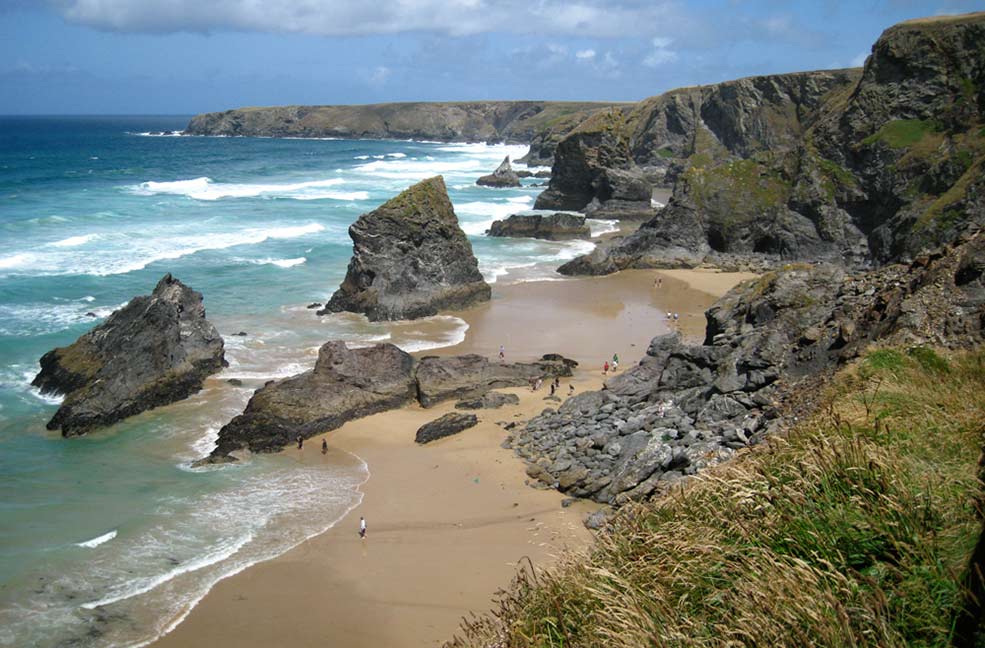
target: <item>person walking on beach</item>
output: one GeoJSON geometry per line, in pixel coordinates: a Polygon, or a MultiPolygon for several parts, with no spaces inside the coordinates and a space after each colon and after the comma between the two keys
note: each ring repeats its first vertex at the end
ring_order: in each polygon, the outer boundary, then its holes
{"type": "Polygon", "coordinates": [[[604,363],[603,368],[603,375],[607,375],[609,370],[609,363],[607,359],[604,363]]]}
{"type": "Polygon", "coordinates": [[[327,440],[323,438],[321,449],[322,454],[326,454],[328,450],[327,440]]]}
{"type": "Polygon", "coordinates": [[[575,388],[573,384],[569,384],[569,396],[573,395],[575,391],[575,388]]]}
{"type": "Polygon", "coordinates": [[[298,435],[296,440],[297,442],[297,447],[299,450],[303,448],[303,437],[300,435],[298,435]]]}
{"type": "Polygon", "coordinates": [[[552,381],[550,385],[550,396],[554,397],[556,390],[556,386],[554,382],[552,381]]]}
{"type": "Polygon", "coordinates": [[[613,354],[612,366],[613,372],[617,371],[619,362],[618,352],[613,354]]]}
{"type": "Polygon", "coordinates": [[[365,539],[367,531],[367,525],[364,517],[360,517],[359,530],[359,536],[361,539],[365,539]]]}
{"type": "Polygon", "coordinates": [[[505,349],[503,345],[500,345],[499,350],[499,357],[500,363],[504,363],[505,359],[505,349]]]}

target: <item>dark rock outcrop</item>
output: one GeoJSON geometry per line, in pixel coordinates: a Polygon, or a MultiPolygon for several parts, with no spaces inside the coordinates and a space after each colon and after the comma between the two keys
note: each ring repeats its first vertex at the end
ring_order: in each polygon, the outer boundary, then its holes
{"type": "Polygon", "coordinates": [[[53,349],[40,358],[41,370],[31,383],[47,394],[65,394],[65,400],[47,425],[48,429],[61,429],[63,436],[79,435],[149,409],[180,400],[200,390],[205,378],[225,366],[223,339],[206,317],[201,295],[168,274],[163,277],[149,296],[136,297],[101,324],[69,346],[53,349]]]}
{"type": "Polygon", "coordinates": [[[445,415],[420,427],[417,431],[415,437],[415,443],[424,444],[455,434],[478,424],[478,418],[473,414],[464,414],[452,412],[445,415]]]}
{"type": "Polygon", "coordinates": [[[956,244],[923,254],[908,264],[894,264],[855,277],[834,265],[791,265],[740,285],[708,310],[706,338],[702,345],[685,345],[676,333],[654,338],[640,364],[608,380],[603,391],[582,393],[567,400],[556,412],[548,411],[512,433],[511,444],[530,464],[527,475],[572,495],[615,504],[652,495],[753,443],[780,426],[781,404],[801,408],[816,390],[798,387],[799,382],[819,379],[845,362],[860,356],[874,340],[891,344],[972,347],[985,342],[985,234],[973,233],[961,236],[956,244]]]}
{"type": "Polygon", "coordinates": [[[411,356],[392,344],[382,344],[360,349],[348,349],[343,342],[329,342],[322,346],[313,369],[293,377],[269,383],[254,393],[243,413],[233,419],[220,430],[216,446],[208,460],[214,461],[246,447],[252,452],[271,452],[280,450],[299,436],[305,438],[334,429],[350,420],[401,406],[414,399],[416,387],[411,356]]]}
{"type": "Polygon", "coordinates": [[[353,252],[344,281],[319,314],[343,311],[364,313],[371,321],[411,319],[432,315],[443,309],[459,309],[490,299],[491,290],[481,275],[470,243],[460,227],[441,175],[416,184],[371,212],[361,216],[348,230],[353,242],[353,252]]]}
{"type": "Polygon", "coordinates": [[[476,184],[481,186],[496,187],[517,187],[521,186],[519,176],[513,170],[510,164],[509,156],[506,156],[502,162],[492,174],[482,176],[476,180],[476,184]]]}
{"type": "Polygon", "coordinates": [[[566,265],[562,272],[600,274],[622,269],[697,265],[716,255],[759,255],[776,263],[791,260],[823,260],[860,267],[913,258],[921,249],[955,239],[968,223],[985,224],[985,136],[980,129],[985,102],[985,13],[907,21],[883,32],[863,70],[827,71],[758,77],[671,92],[626,108],[614,108],[594,114],[559,143],[550,187],[538,200],[537,206],[582,209],[597,199],[605,172],[637,169],[651,180],[674,187],[667,207],[625,239],[566,265]]]}
{"type": "Polygon", "coordinates": [[[456,409],[476,410],[477,409],[497,409],[503,406],[519,404],[519,397],[514,394],[504,393],[494,391],[490,391],[480,396],[463,400],[455,404],[456,409]]]}
{"type": "Polygon", "coordinates": [[[537,215],[511,215],[505,220],[498,220],[493,222],[488,232],[488,236],[499,237],[522,237],[555,240],[590,239],[591,231],[585,221],[585,217],[573,214],[559,212],[547,216],[537,215]]]}
{"type": "Polygon", "coordinates": [[[544,355],[541,360],[531,363],[502,363],[492,362],[484,356],[471,354],[451,357],[429,356],[420,359],[417,367],[418,399],[423,407],[428,407],[447,399],[473,397],[495,388],[528,386],[532,379],[558,376],[565,377],[572,375],[572,369],[578,363],[555,354],[544,355]]]}

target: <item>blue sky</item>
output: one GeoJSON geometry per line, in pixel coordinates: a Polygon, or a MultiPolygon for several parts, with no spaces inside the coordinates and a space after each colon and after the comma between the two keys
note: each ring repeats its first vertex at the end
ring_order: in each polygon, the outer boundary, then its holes
{"type": "Polygon", "coordinates": [[[981,0],[742,1],[552,0],[0,0],[0,114],[189,114],[250,105],[360,103],[419,100],[542,99],[569,100],[636,100],[680,86],[711,83],[751,75],[860,65],[882,30],[902,19],[985,9],[981,0]]]}

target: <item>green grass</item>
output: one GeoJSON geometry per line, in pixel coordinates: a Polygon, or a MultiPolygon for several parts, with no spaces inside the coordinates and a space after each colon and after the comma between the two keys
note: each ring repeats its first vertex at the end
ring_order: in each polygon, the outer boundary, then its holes
{"type": "Polygon", "coordinates": [[[491,615],[467,621],[453,646],[498,646],[503,648],[685,646],[948,646],[952,639],[953,621],[965,601],[961,582],[983,525],[977,511],[984,493],[978,466],[985,432],[985,350],[948,356],[927,347],[878,349],[833,379],[816,414],[789,432],[701,475],[684,488],[656,502],[626,506],[587,554],[565,556],[553,571],[521,575],[491,615]]]}
{"type": "Polygon", "coordinates": [[[910,147],[918,143],[927,135],[939,131],[939,126],[936,122],[929,120],[896,120],[885,123],[877,132],[862,140],[864,145],[871,145],[877,142],[883,142],[893,148],[905,148],[910,147]]]}

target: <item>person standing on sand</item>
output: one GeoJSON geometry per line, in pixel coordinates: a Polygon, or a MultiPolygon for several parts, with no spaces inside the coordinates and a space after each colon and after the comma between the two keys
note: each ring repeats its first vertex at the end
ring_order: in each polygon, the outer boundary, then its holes
{"type": "Polygon", "coordinates": [[[617,371],[619,362],[618,352],[613,354],[613,359],[612,364],[613,372],[617,371]]]}
{"type": "Polygon", "coordinates": [[[503,345],[500,345],[499,350],[499,359],[501,363],[504,363],[505,359],[505,349],[503,345]]]}
{"type": "Polygon", "coordinates": [[[326,454],[328,450],[327,440],[323,438],[321,449],[322,454],[326,454]]]}
{"type": "Polygon", "coordinates": [[[604,362],[603,369],[603,375],[607,375],[609,370],[609,363],[607,360],[604,362]]]}
{"type": "Polygon", "coordinates": [[[296,440],[297,442],[297,447],[299,450],[303,448],[303,437],[300,435],[298,435],[296,440]]]}
{"type": "Polygon", "coordinates": [[[359,536],[361,539],[365,539],[367,531],[367,526],[364,517],[360,517],[359,532],[359,536]]]}
{"type": "Polygon", "coordinates": [[[569,396],[573,395],[575,391],[575,388],[573,384],[569,384],[569,396]]]}

